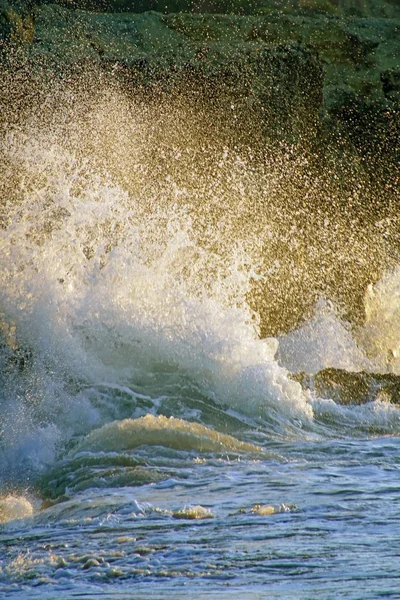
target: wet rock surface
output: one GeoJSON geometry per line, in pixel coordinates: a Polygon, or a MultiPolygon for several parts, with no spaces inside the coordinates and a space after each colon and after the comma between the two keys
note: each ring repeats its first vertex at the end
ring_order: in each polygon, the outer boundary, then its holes
{"type": "Polygon", "coordinates": [[[343,405],[360,405],[377,400],[389,402],[396,405],[400,405],[400,376],[389,373],[385,374],[361,372],[351,372],[339,369],[331,368],[327,368],[314,375],[309,375],[304,373],[300,373],[292,376],[302,385],[303,389],[312,391],[320,398],[332,399],[337,403],[343,405]]]}
{"type": "MultiPolygon", "coordinates": [[[[344,3],[292,2],[279,9],[274,2],[249,2],[248,14],[211,14],[215,11],[240,13],[234,2],[207,2],[193,3],[193,10],[205,12],[179,12],[163,15],[158,2],[120,2],[96,3],[97,13],[88,1],[57,4],[35,4],[31,2],[13,2],[2,0],[0,7],[0,38],[2,45],[17,48],[28,58],[44,63],[73,64],[86,59],[104,64],[112,62],[146,74],[148,80],[157,79],[169,72],[191,67],[209,76],[218,71],[223,75],[229,65],[235,64],[242,72],[248,70],[253,80],[246,82],[248,98],[257,95],[258,80],[271,89],[277,84],[286,90],[286,97],[293,97],[293,88],[297,88],[296,96],[307,98],[314,111],[315,103],[309,91],[323,95],[322,112],[337,120],[348,121],[347,108],[354,115],[366,110],[371,103],[379,110],[397,110],[400,45],[400,9],[393,3],[365,3],[352,10],[344,3]],[[315,75],[315,60],[319,61],[323,76],[315,75]],[[283,76],[277,81],[276,72],[283,76]],[[277,61],[276,56],[285,57],[277,61]]],[[[169,13],[183,9],[183,3],[176,2],[167,7],[169,13]]]]}

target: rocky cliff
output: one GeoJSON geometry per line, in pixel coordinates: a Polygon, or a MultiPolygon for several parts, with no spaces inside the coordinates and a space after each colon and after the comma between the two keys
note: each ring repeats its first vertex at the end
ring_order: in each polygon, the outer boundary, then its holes
{"type": "Polygon", "coordinates": [[[29,0],[3,0],[0,4],[0,43],[6,55],[18,53],[36,64],[66,66],[88,61],[110,68],[122,67],[134,73],[133,79],[139,84],[176,78],[176,73],[189,70],[215,81],[222,81],[250,105],[258,104],[276,125],[284,128],[284,135],[299,133],[300,123],[307,129],[322,119],[332,130],[338,126],[348,135],[360,154],[376,158],[377,154],[393,155],[397,152],[400,90],[400,5],[393,1],[348,2],[344,0],[295,0],[284,2],[277,0],[245,2],[234,0],[204,0],[160,2],[156,0],[65,0],[56,4],[36,3],[29,0]]]}

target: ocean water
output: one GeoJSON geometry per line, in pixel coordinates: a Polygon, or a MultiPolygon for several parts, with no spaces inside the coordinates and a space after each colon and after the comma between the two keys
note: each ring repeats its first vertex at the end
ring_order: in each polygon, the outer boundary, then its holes
{"type": "Polygon", "coordinates": [[[305,165],[300,162],[274,157],[257,158],[218,137],[218,122],[210,135],[200,117],[181,105],[144,106],[109,91],[91,103],[71,97],[44,119],[33,113],[17,126],[9,127],[1,140],[3,190],[0,239],[1,414],[0,477],[0,596],[14,598],[206,598],[287,599],[400,597],[399,409],[382,397],[360,406],[342,406],[303,389],[291,376],[301,371],[313,374],[326,367],[400,375],[400,267],[391,264],[365,289],[363,321],[347,320],[338,301],[322,291],[295,326],[280,329],[279,335],[263,336],[266,321],[280,303],[279,270],[286,272],[275,249],[284,245],[294,280],[303,280],[322,251],[327,270],[351,250],[358,266],[369,239],[371,254],[385,251],[378,236],[352,238],[353,223],[313,224],[314,245],[294,223],[313,217],[278,193],[305,165]],[[253,297],[256,288],[264,290],[264,304],[253,297]],[[343,243],[335,255],[333,239],[343,243]],[[313,250],[304,258],[304,246],[313,250]]]}

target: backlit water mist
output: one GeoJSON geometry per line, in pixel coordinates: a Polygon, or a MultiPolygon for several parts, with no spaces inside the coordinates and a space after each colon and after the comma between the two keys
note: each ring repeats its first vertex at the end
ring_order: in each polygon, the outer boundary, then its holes
{"type": "Polygon", "coordinates": [[[395,546],[400,536],[397,482],[400,421],[398,407],[378,392],[371,402],[343,406],[300,385],[298,373],[313,375],[329,367],[351,372],[400,375],[399,295],[400,274],[389,234],[398,215],[379,215],[365,207],[367,188],[361,177],[347,184],[347,198],[340,197],[339,173],[318,173],[305,153],[293,146],[262,147],[237,133],[235,105],[228,114],[190,97],[134,98],[102,85],[92,100],[84,90],[64,90],[39,113],[31,109],[1,137],[2,194],[0,242],[1,414],[0,479],[1,589],[15,597],[164,597],[294,598],[327,597],[374,598],[378,590],[394,598],[399,588],[395,546]]]}

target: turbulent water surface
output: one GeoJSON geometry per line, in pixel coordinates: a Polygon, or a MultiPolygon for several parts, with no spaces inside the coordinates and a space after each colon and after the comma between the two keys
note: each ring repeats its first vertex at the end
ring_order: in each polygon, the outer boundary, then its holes
{"type": "Polygon", "coordinates": [[[332,214],[321,222],[288,193],[291,178],[305,169],[301,159],[252,156],[251,150],[237,147],[203,126],[202,116],[181,105],[145,106],[109,92],[91,104],[64,97],[61,109],[42,119],[32,115],[17,127],[9,127],[1,142],[3,199],[0,236],[1,418],[0,475],[0,588],[2,597],[25,598],[205,598],[399,598],[400,496],[398,491],[400,410],[378,394],[373,403],[343,406],[301,388],[292,375],[301,371],[312,374],[328,366],[353,371],[400,374],[400,270],[393,263],[366,287],[362,320],[347,321],[334,288],[337,276],[312,301],[313,308],[292,326],[271,323],[289,275],[295,283],[291,300],[310,287],[306,274],[330,273],[336,263],[349,270],[349,251],[356,271],[363,269],[362,261],[385,252],[379,237],[332,214]]]}

